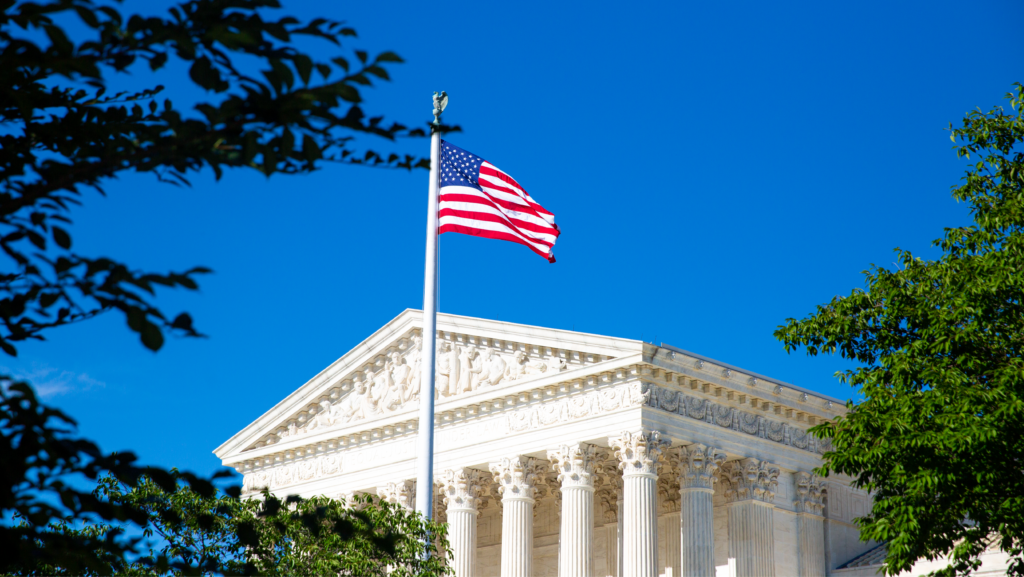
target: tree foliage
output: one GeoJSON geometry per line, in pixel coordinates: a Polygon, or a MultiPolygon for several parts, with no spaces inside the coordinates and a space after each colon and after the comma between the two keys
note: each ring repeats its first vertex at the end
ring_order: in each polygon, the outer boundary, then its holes
{"type": "MultiPolygon", "coordinates": [[[[308,173],[328,162],[402,169],[428,168],[428,159],[368,149],[360,143],[367,135],[384,139],[390,149],[398,138],[427,136],[425,131],[364,114],[363,93],[376,82],[390,80],[390,68],[403,60],[392,52],[371,53],[351,46],[356,32],[344,23],[321,18],[305,22],[289,17],[272,18],[277,0],[188,0],[161,16],[124,16],[115,0],[0,0],[0,249],[8,258],[0,274],[0,349],[15,356],[15,342],[43,338],[50,329],[119,310],[147,348],[160,349],[167,334],[200,336],[188,314],[167,315],[154,304],[158,287],[196,289],[203,266],[177,272],[147,272],[112,258],[83,255],[72,249],[71,213],[86,193],[127,172],[149,173],[161,182],[188,186],[190,177],[207,170],[219,180],[229,168],[251,169],[266,175],[308,173]],[[132,92],[106,91],[118,76],[157,73],[165,83],[198,87],[205,100],[186,107],[172,103],[160,85],[132,92]],[[330,49],[303,52],[304,40],[323,41],[330,49]],[[81,20],[74,34],[68,18],[81,20]]],[[[227,472],[208,478],[138,465],[132,453],[105,454],[93,443],[76,435],[72,418],[39,402],[29,385],[0,375],[0,513],[7,522],[0,524],[0,574],[151,574],[329,572],[366,575],[443,574],[441,559],[422,559],[420,540],[444,529],[389,505],[368,505],[359,510],[328,499],[281,501],[266,493],[261,501],[239,501],[237,486],[220,493],[213,483],[227,472]],[[147,553],[151,537],[161,543],[147,553]]]]}
{"type": "Polygon", "coordinates": [[[802,320],[790,319],[774,333],[790,351],[803,346],[810,355],[837,352],[861,366],[837,375],[860,391],[864,401],[849,405],[849,415],[812,429],[818,435],[833,438],[833,450],[824,456],[823,475],[831,471],[853,476],[856,485],[875,494],[871,513],[857,520],[862,538],[889,542],[884,571],[892,576],[911,567],[917,560],[948,556],[951,564],[939,574],[960,576],[979,566],[979,555],[988,548],[1000,549],[1012,556],[1011,575],[1024,575],[1024,241],[1024,88],[1018,83],[1007,97],[1011,108],[969,112],[958,129],[950,126],[958,157],[970,160],[964,179],[952,190],[954,198],[969,204],[974,224],[945,230],[944,236],[933,244],[942,251],[937,260],[924,260],[898,249],[899,265],[895,270],[875,267],[866,272],[866,287],[817,307],[816,313],[802,320]]]}
{"type": "Polygon", "coordinates": [[[62,412],[41,404],[28,384],[0,377],[0,474],[0,517],[18,522],[0,524],[0,574],[25,573],[49,573],[48,568],[60,567],[69,574],[104,573],[116,562],[123,563],[126,556],[138,550],[140,538],[126,536],[123,531],[73,527],[76,521],[87,521],[98,526],[142,525],[147,522],[146,512],[132,504],[102,498],[82,486],[96,483],[102,476],[111,476],[127,484],[135,484],[144,478],[169,490],[185,485],[195,495],[211,499],[217,491],[211,481],[228,474],[218,474],[212,479],[203,479],[189,473],[174,474],[154,468],[138,466],[135,455],[128,452],[106,455],[93,443],[74,434],[75,421],[62,412]]]}
{"type": "Polygon", "coordinates": [[[357,575],[363,577],[439,577],[452,574],[444,559],[447,550],[446,525],[425,521],[422,517],[395,504],[375,501],[366,495],[357,496],[353,503],[322,497],[303,499],[294,495],[282,500],[266,491],[254,498],[242,499],[226,494],[200,494],[187,483],[189,476],[172,470],[173,485],[166,487],[143,475],[131,484],[111,475],[101,478],[93,496],[97,501],[138,513],[134,525],[144,536],[136,539],[135,555],[129,556],[106,547],[84,557],[91,561],[87,566],[55,553],[50,547],[62,540],[92,544],[123,541],[124,525],[116,521],[84,524],[80,528],[63,519],[48,525],[36,543],[35,555],[40,561],[34,565],[15,565],[13,573],[57,575],[96,575],[111,574],[148,576],[173,575],[357,575]]]}
{"type": "Polygon", "coordinates": [[[249,168],[267,175],[311,172],[325,161],[407,169],[428,167],[430,160],[358,147],[356,136],[374,136],[390,141],[426,132],[363,113],[363,89],[390,78],[389,68],[403,61],[396,53],[347,49],[356,32],[341,22],[320,18],[305,22],[289,17],[266,17],[278,0],[190,0],[171,8],[167,16],[123,16],[116,6],[101,0],[53,0],[33,2],[0,0],[0,248],[14,265],[0,271],[0,348],[14,356],[16,341],[42,338],[45,330],[118,309],[147,348],[158,350],[168,333],[199,336],[188,313],[167,316],[152,302],[157,287],[195,289],[198,276],[209,271],[201,266],[178,272],[145,272],[111,258],[92,257],[73,251],[69,212],[89,189],[101,190],[105,181],[127,171],[150,173],[163,182],[187,185],[189,175],[207,168],[219,179],[228,168],[249,168]],[[164,80],[203,88],[209,99],[186,110],[161,97],[163,85],[135,92],[106,93],[111,76],[160,71],[176,60],[187,66],[188,78],[164,80]],[[324,42],[334,50],[308,54],[295,47],[303,37],[324,42]],[[88,33],[78,40],[60,24],[72,16],[80,19],[88,33]]]}

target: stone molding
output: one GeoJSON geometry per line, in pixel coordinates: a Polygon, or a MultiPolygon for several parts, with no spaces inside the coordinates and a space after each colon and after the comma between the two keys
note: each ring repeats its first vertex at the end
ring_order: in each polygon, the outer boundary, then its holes
{"type": "Polygon", "coordinates": [[[408,510],[412,510],[415,508],[416,492],[416,480],[402,480],[404,481],[390,483],[377,489],[378,496],[384,501],[397,504],[408,510]]]}
{"type": "Polygon", "coordinates": [[[680,489],[708,489],[713,490],[715,484],[718,480],[720,469],[726,459],[726,455],[715,448],[698,443],[678,448],[677,485],[680,489]]]}
{"type": "Polygon", "coordinates": [[[687,417],[707,423],[787,445],[818,454],[823,454],[831,449],[831,439],[819,440],[804,430],[782,421],[777,421],[733,407],[713,402],[709,399],[692,396],[657,385],[644,382],[642,389],[647,396],[646,405],[652,408],[687,417]]]}
{"type": "Polygon", "coordinates": [[[551,465],[557,474],[557,478],[563,489],[577,487],[593,490],[595,473],[598,463],[598,447],[585,443],[563,444],[557,449],[548,451],[547,455],[551,465]]]}
{"type": "MultiPolygon", "coordinates": [[[[438,428],[436,440],[441,443],[458,430],[451,426],[472,420],[486,426],[488,433],[497,438],[516,433],[586,418],[628,408],[642,406],[646,400],[638,381],[629,381],[632,371],[625,369],[616,374],[610,373],[582,382],[579,388],[567,386],[562,397],[554,386],[523,394],[524,399],[502,399],[476,406],[473,411],[463,410],[447,424],[438,428]]],[[[236,465],[236,470],[243,474],[243,492],[248,494],[266,488],[275,489],[358,470],[345,464],[354,461],[370,465],[378,460],[374,455],[390,451],[379,444],[383,439],[410,443],[414,439],[416,428],[414,421],[399,426],[386,427],[328,442],[323,442],[244,461],[236,465]],[[356,457],[352,451],[368,453],[356,457]]],[[[468,429],[464,444],[479,442],[482,434],[468,429]]]]}
{"type": "MultiPolygon", "coordinates": [[[[249,444],[245,450],[266,446],[323,431],[343,428],[348,425],[414,409],[418,406],[423,339],[418,328],[382,347],[378,353],[346,375],[332,379],[336,386],[303,409],[281,418],[274,431],[249,444]]],[[[435,363],[435,398],[439,400],[468,394],[476,391],[544,377],[617,358],[607,355],[459,333],[439,331],[435,363]]]]}
{"type": "Polygon", "coordinates": [[[753,458],[747,458],[739,460],[726,462],[722,470],[721,478],[725,485],[725,500],[730,503],[751,500],[769,504],[773,503],[778,484],[777,480],[780,473],[779,468],[771,463],[753,458]]]}
{"type": "Polygon", "coordinates": [[[631,476],[646,476],[657,477],[662,456],[665,450],[670,444],[670,440],[661,438],[660,432],[654,431],[647,433],[640,431],[636,432],[624,431],[619,435],[609,439],[609,444],[614,448],[614,456],[618,461],[618,467],[624,477],[631,476]]]}
{"type": "Polygon", "coordinates": [[[543,470],[546,463],[537,459],[523,456],[504,457],[497,462],[490,463],[490,469],[502,500],[517,499],[535,501],[539,485],[543,483],[543,470]]]}
{"type": "Polygon", "coordinates": [[[794,501],[795,509],[798,513],[806,513],[818,516],[823,516],[825,494],[827,481],[823,478],[811,473],[803,472],[796,472],[795,479],[797,499],[794,501]]]}

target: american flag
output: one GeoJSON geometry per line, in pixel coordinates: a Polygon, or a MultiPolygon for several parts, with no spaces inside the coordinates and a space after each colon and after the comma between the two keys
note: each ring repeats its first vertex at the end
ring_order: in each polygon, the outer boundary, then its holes
{"type": "Polygon", "coordinates": [[[447,142],[441,141],[439,208],[439,233],[453,232],[520,243],[552,262],[556,262],[551,250],[560,232],[555,222],[554,215],[536,203],[514,179],[496,167],[479,157],[447,142]]]}

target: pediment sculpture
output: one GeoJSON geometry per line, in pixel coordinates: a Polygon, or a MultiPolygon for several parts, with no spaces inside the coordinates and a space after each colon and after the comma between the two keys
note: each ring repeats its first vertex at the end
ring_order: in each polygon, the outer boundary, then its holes
{"type": "MultiPolygon", "coordinates": [[[[418,334],[400,341],[399,347],[389,347],[389,351],[342,380],[344,389],[348,389],[337,401],[322,400],[314,407],[296,414],[265,440],[270,443],[396,412],[415,407],[419,402],[423,340],[418,334]]],[[[563,371],[568,368],[565,358],[536,355],[534,359],[526,350],[503,351],[491,346],[473,345],[438,339],[435,361],[435,399],[443,399],[563,371]]]]}

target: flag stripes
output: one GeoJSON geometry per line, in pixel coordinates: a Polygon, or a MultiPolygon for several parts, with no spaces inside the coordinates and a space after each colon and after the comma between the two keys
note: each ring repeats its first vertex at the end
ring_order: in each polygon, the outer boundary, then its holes
{"type": "Polygon", "coordinates": [[[555,223],[554,215],[535,202],[518,182],[495,166],[474,155],[442,140],[438,215],[439,219],[438,233],[452,232],[515,242],[524,245],[551,262],[555,262],[552,250],[560,231],[555,223]]]}

